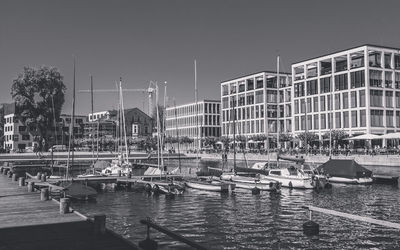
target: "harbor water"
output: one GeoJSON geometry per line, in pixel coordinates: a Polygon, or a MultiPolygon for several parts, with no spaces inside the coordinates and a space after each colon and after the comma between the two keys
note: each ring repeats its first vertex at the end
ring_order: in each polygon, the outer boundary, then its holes
{"type": "MultiPolygon", "coordinates": [[[[291,190],[283,188],[280,196],[264,192],[259,195],[253,195],[249,192],[239,192],[229,195],[195,190],[187,188],[183,195],[172,198],[150,195],[142,191],[127,191],[103,192],[99,194],[96,203],[73,203],[74,208],[83,213],[90,216],[96,214],[103,213],[107,215],[107,226],[131,241],[136,243],[144,238],[146,234],[146,227],[140,224],[139,220],[149,217],[159,224],[202,244],[211,249],[400,249],[400,232],[396,229],[335,217],[314,212],[312,217],[320,226],[320,235],[311,237],[303,235],[302,226],[308,219],[308,212],[300,207],[310,205],[377,219],[400,223],[400,191],[398,186],[373,184],[374,185],[347,185],[335,184],[332,189],[318,191],[308,190],[291,190]]],[[[186,249],[187,245],[175,241],[167,236],[152,230],[150,236],[159,243],[160,249],[186,249]]],[[[182,161],[182,171],[195,171],[198,166],[203,169],[209,166],[220,167],[220,163],[216,161],[202,161],[198,164],[194,161],[182,161]]],[[[399,168],[388,167],[374,170],[382,173],[399,175],[399,168]]],[[[168,162],[169,170],[178,165],[175,160],[168,162]]],[[[244,167],[244,161],[237,164],[244,167]]],[[[377,167],[368,166],[373,169],[377,167]]]]}

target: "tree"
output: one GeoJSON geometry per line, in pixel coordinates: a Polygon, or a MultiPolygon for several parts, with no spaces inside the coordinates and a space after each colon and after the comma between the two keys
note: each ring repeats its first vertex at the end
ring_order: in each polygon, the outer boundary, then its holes
{"type": "Polygon", "coordinates": [[[292,134],[288,133],[282,133],[279,138],[281,142],[283,142],[292,141],[293,139],[293,138],[292,134]]]}
{"type": "Polygon", "coordinates": [[[63,78],[58,69],[54,67],[43,66],[39,68],[24,67],[23,72],[18,75],[13,81],[11,92],[12,97],[16,104],[16,114],[27,126],[35,128],[38,135],[39,140],[45,139],[46,144],[49,137],[48,128],[54,126],[54,117],[58,121],[65,99],[64,99],[66,88],[63,82],[63,78]]]}
{"type": "Polygon", "coordinates": [[[180,144],[184,144],[186,145],[186,149],[189,143],[190,144],[194,142],[194,139],[190,138],[186,136],[182,137],[180,139],[180,144]]]}
{"type": "Polygon", "coordinates": [[[297,135],[297,136],[300,141],[302,141],[303,145],[309,145],[309,143],[313,141],[318,140],[318,135],[313,132],[303,132],[297,135]]]}
{"type": "Polygon", "coordinates": [[[222,137],[221,136],[220,140],[223,144],[224,149],[226,152],[229,151],[229,144],[232,139],[226,136],[222,137]]]}
{"type": "Polygon", "coordinates": [[[206,137],[202,139],[203,143],[204,146],[206,147],[210,147],[215,148],[215,147],[217,140],[215,137],[206,137]]]}
{"type": "Polygon", "coordinates": [[[345,139],[349,137],[349,134],[346,132],[342,130],[331,130],[331,132],[328,131],[321,136],[325,139],[329,139],[331,134],[332,143],[337,142],[337,144],[335,145],[342,144],[343,144],[345,139]]]}

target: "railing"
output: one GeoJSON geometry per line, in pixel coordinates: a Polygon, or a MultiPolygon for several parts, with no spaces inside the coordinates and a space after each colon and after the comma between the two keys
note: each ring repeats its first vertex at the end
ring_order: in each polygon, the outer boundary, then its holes
{"type": "Polygon", "coordinates": [[[139,220],[141,221],[139,222],[147,226],[147,236],[146,240],[150,240],[150,228],[154,228],[154,229],[167,235],[176,240],[184,243],[196,249],[203,250],[209,249],[193,241],[186,238],[181,235],[171,231],[155,223],[149,218],[145,219],[139,220]]]}

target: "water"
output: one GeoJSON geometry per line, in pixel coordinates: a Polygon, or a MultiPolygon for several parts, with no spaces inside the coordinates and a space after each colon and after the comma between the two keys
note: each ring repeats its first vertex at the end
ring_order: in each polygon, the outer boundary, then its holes
{"type": "MultiPolygon", "coordinates": [[[[96,203],[80,203],[74,204],[74,208],[81,212],[90,216],[99,213],[107,214],[107,226],[114,230],[133,242],[137,243],[145,237],[146,229],[138,220],[149,217],[164,226],[212,249],[400,249],[400,234],[399,230],[369,224],[326,215],[314,212],[313,220],[320,224],[320,235],[311,237],[303,235],[302,224],[308,220],[307,212],[300,206],[311,205],[388,221],[400,223],[400,192],[398,186],[382,185],[370,185],[366,186],[344,185],[335,185],[331,190],[323,190],[319,192],[311,190],[290,190],[283,188],[281,195],[273,195],[267,192],[263,192],[259,195],[252,195],[248,192],[240,192],[230,195],[187,189],[184,195],[172,199],[161,196],[148,195],[144,192],[135,191],[129,192],[123,191],[99,193],[96,203]]],[[[186,249],[187,245],[174,241],[169,237],[152,230],[151,237],[157,240],[162,249],[186,249]]],[[[183,166],[183,171],[189,171],[189,167],[195,168],[197,164],[192,161],[184,161],[183,166]]],[[[209,165],[218,166],[218,163],[202,161],[199,166],[204,167],[209,165]]],[[[399,169],[389,168],[384,171],[393,171],[397,173],[399,169]]]]}

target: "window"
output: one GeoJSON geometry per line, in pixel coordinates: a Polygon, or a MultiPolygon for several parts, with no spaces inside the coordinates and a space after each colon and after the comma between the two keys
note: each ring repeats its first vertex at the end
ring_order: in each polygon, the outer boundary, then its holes
{"type": "Polygon", "coordinates": [[[317,63],[310,63],[312,64],[308,64],[307,67],[307,78],[316,77],[317,75],[317,63]]]}
{"type": "Polygon", "coordinates": [[[245,83],[243,82],[239,82],[239,93],[242,92],[246,91],[245,90],[245,83]]]}
{"type": "Polygon", "coordinates": [[[347,109],[348,107],[348,92],[343,92],[345,93],[342,93],[343,109],[347,109]]]}
{"type": "Polygon", "coordinates": [[[304,79],[305,78],[304,73],[304,66],[298,66],[300,67],[295,67],[294,69],[295,75],[295,79],[294,79],[295,81],[304,79]]]}
{"type": "Polygon", "coordinates": [[[360,110],[360,127],[364,127],[367,126],[367,118],[365,110],[360,110]]]}
{"type": "Polygon", "coordinates": [[[327,93],[331,91],[331,77],[327,77],[325,78],[321,78],[320,81],[320,91],[321,95],[323,93],[327,93]]]}
{"type": "Polygon", "coordinates": [[[400,108],[400,92],[396,92],[395,97],[396,108],[400,108]]]}
{"type": "Polygon", "coordinates": [[[348,89],[348,85],[347,74],[343,74],[339,75],[336,75],[335,78],[335,90],[343,90],[348,89]]]}
{"type": "Polygon", "coordinates": [[[386,126],[389,127],[394,127],[393,118],[393,116],[394,112],[390,110],[387,110],[386,113],[386,126]]]}
{"type": "Polygon", "coordinates": [[[382,103],[383,97],[383,91],[381,90],[370,90],[370,98],[371,106],[374,107],[382,107],[383,105],[383,101],[382,103]]]}
{"type": "Polygon", "coordinates": [[[396,72],[395,73],[395,84],[394,88],[399,89],[400,89],[400,73],[396,72]]]}
{"type": "Polygon", "coordinates": [[[327,110],[330,110],[328,111],[332,110],[332,103],[333,105],[332,100],[332,96],[331,95],[327,95],[327,110]]]}
{"type": "Polygon", "coordinates": [[[351,69],[362,67],[364,66],[364,52],[362,51],[358,52],[356,52],[351,54],[350,56],[351,64],[351,69]]]}
{"type": "Polygon", "coordinates": [[[359,107],[365,107],[365,90],[360,90],[359,93],[359,107]]]}
{"type": "Polygon", "coordinates": [[[382,71],[376,70],[370,70],[370,86],[375,87],[382,87],[382,71]]]}
{"type": "Polygon", "coordinates": [[[294,103],[294,113],[297,114],[299,113],[299,100],[295,100],[294,103]]]}
{"type": "Polygon", "coordinates": [[[257,77],[256,80],[256,88],[259,89],[259,88],[263,88],[263,77],[257,77]]]}
{"type": "Polygon", "coordinates": [[[301,99],[300,102],[300,111],[301,113],[305,113],[306,112],[305,99],[301,99]]]}
{"type": "Polygon", "coordinates": [[[394,56],[394,65],[395,69],[400,69],[400,55],[396,54],[394,56]]]}
{"type": "Polygon", "coordinates": [[[295,130],[298,131],[299,131],[299,117],[297,116],[295,116],[295,130]]]}
{"type": "Polygon", "coordinates": [[[305,93],[304,88],[304,82],[300,82],[302,83],[298,83],[294,84],[294,96],[296,97],[300,97],[304,96],[305,93]]]}
{"type": "Polygon", "coordinates": [[[246,95],[247,103],[247,105],[251,105],[254,104],[254,92],[250,94],[248,94],[246,95]]]}
{"type": "Polygon", "coordinates": [[[320,62],[320,71],[321,75],[324,75],[332,73],[332,64],[331,59],[326,59],[328,60],[324,60],[320,62]]]}
{"type": "Polygon", "coordinates": [[[307,127],[306,130],[312,130],[313,129],[312,126],[312,115],[307,115],[307,125],[306,123],[307,127]]]}
{"type": "Polygon", "coordinates": [[[270,103],[276,103],[277,101],[277,91],[275,90],[267,90],[267,102],[270,103]]]}
{"type": "Polygon", "coordinates": [[[263,103],[264,101],[264,99],[263,90],[259,91],[254,92],[256,93],[256,103],[263,103]]]}
{"type": "Polygon", "coordinates": [[[365,75],[364,70],[360,70],[362,71],[358,71],[352,72],[350,73],[351,81],[351,88],[355,88],[364,87],[365,85],[365,75]]]}
{"type": "Polygon", "coordinates": [[[228,104],[229,100],[228,102],[228,97],[223,97],[222,100],[222,105],[224,109],[228,108],[229,106],[228,104]]]}
{"type": "Polygon", "coordinates": [[[307,81],[307,95],[311,95],[318,94],[318,87],[317,80],[310,80],[312,81],[307,81]]]}
{"type": "Polygon", "coordinates": [[[238,106],[244,106],[245,104],[245,95],[244,94],[240,94],[239,97],[238,106]]]}
{"type": "Polygon", "coordinates": [[[226,94],[227,96],[229,92],[228,89],[228,85],[224,85],[222,86],[222,90],[224,97],[226,94]]]}
{"type": "Polygon", "coordinates": [[[349,128],[349,113],[350,112],[347,111],[343,112],[343,128],[349,128]]]}
{"type": "Polygon", "coordinates": [[[383,110],[371,110],[371,126],[376,127],[382,127],[383,125],[383,110]]]}
{"type": "Polygon", "coordinates": [[[347,70],[347,56],[339,56],[341,57],[337,57],[334,59],[335,63],[335,72],[339,72],[342,71],[347,70]]]}
{"type": "Polygon", "coordinates": [[[312,111],[317,112],[318,112],[318,96],[314,97],[313,98],[313,108],[314,110],[312,111]]]}
{"type": "Polygon", "coordinates": [[[351,108],[353,108],[357,107],[357,91],[352,91],[351,94],[351,108]]]}
{"type": "Polygon", "coordinates": [[[307,113],[312,112],[312,105],[311,98],[307,98],[307,110],[305,111],[309,112],[307,113]]]}
{"type": "Polygon", "coordinates": [[[318,114],[315,114],[314,117],[314,128],[316,131],[319,127],[318,114]]]}
{"type": "Polygon", "coordinates": [[[396,111],[396,127],[399,128],[400,128],[400,111],[396,111]]]}
{"type": "Polygon", "coordinates": [[[25,132],[27,128],[26,126],[19,126],[19,132],[25,132]]]}
{"type": "Polygon", "coordinates": [[[304,115],[300,117],[301,123],[301,130],[305,130],[306,129],[305,125],[306,127],[305,116],[304,115]]]}
{"type": "Polygon", "coordinates": [[[388,88],[392,88],[393,86],[392,76],[392,72],[385,72],[385,87],[388,88]]]}
{"type": "Polygon", "coordinates": [[[386,53],[385,52],[384,57],[385,68],[389,69],[393,68],[391,66],[391,55],[390,53],[386,53]]]}
{"type": "Polygon", "coordinates": [[[340,97],[340,93],[336,93],[338,94],[335,94],[335,110],[337,110],[341,109],[340,97]]]}
{"type": "Polygon", "coordinates": [[[269,76],[268,78],[267,76],[266,82],[267,88],[277,88],[277,77],[273,77],[269,76]]]}
{"type": "Polygon", "coordinates": [[[341,128],[341,112],[336,112],[335,115],[335,127],[336,129],[341,128]]]}
{"type": "Polygon", "coordinates": [[[369,66],[374,67],[381,67],[381,52],[375,51],[371,51],[373,50],[369,51],[368,50],[368,54],[369,66]]]}
{"type": "Polygon", "coordinates": [[[321,129],[326,129],[326,115],[325,114],[321,114],[321,129]]]}
{"type": "Polygon", "coordinates": [[[252,79],[247,79],[247,90],[253,90],[254,88],[254,80],[252,79]]]}
{"type": "Polygon", "coordinates": [[[351,117],[352,123],[351,127],[354,128],[358,127],[357,126],[357,111],[351,111],[351,117]]]}
{"type": "Polygon", "coordinates": [[[236,83],[231,83],[230,86],[230,93],[232,94],[236,93],[236,83]]]}
{"type": "Polygon", "coordinates": [[[325,96],[320,96],[320,109],[321,111],[325,111],[326,110],[325,107],[325,96]]]}
{"type": "Polygon", "coordinates": [[[391,91],[385,91],[385,99],[386,107],[391,108],[393,107],[393,92],[391,91]]]}

